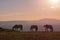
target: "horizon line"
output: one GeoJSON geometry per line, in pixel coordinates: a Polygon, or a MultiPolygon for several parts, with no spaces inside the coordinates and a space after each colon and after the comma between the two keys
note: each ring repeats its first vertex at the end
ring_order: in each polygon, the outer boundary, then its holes
{"type": "Polygon", "coordinates": [[[43,19],[33,20],[0,20],[1,21],[34,21],[45,20],[50,20],[48,19],[55,20],[60,20],[60,19],[56,19],[50,18],[41,18],[43,19]]]}

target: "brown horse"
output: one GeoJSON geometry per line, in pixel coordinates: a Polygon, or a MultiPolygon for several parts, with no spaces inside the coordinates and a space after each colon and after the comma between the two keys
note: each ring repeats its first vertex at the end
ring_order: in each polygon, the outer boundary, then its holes
{"type": "Polygon", "coordinates": [[[32,32],[34,28],[36,32],[38,30],[38,26],[36,25],[32,25],[30,29],[32,32]]]}
{"type": "Polygon", "coordinates": [[[46,33],[47,32],[49,31],[48,28],[49,30],[50,28],[50,32],[53,32],[53,26],[51,25],[44,25],[46,33]]]}
{"type": "Polygon", "coordinates": [[[21,32],[23,29],[23,25],[14,25],[12,29],[12,30],[16,30],[20,29],[21,32]]]}

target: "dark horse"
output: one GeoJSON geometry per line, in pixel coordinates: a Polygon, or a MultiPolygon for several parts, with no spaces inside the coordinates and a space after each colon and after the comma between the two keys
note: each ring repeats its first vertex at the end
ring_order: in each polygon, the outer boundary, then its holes
{"type": "Polygon", "coordinates": [[[50,32],[53,32],[53,26],[51,25],[44,25],[46,33],[47,32],[50,30],[50,32]],[[49,30],[48,31],[48,29],[49,29],[49,30]]]}
{"type": "Polygon", "coordinates": [[[19,30],[22,31],[23,29],[23,25],[14,25],[12,29],[15,30],[21,29],[19,30]]]}
{"type": "Polygon", "coordinates": [[[38,26],[36,25],[32,25],[30,29],[32,32],[34,28],[36,32],[38,30],[38,26]]]}

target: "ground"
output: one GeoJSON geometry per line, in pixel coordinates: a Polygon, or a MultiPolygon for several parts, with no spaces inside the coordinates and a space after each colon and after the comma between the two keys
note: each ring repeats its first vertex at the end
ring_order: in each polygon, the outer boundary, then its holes
{"type": "Polygon", "coordinates": [[[18,32],[14,31],[16,32],[12,31],[1,31],[0,34],[0,40],[60,40],[60,32],[18,32]]]}

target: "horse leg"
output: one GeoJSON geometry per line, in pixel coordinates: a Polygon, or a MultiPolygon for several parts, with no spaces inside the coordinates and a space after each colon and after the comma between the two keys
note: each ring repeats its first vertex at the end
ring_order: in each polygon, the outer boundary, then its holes
{"type": "Polygon", "coordinates": [[[50,29],[50,32],[53,32],[53,29],[50,29]]]}
{"type": "Polygon", "coordinates": [[[36,33],[38,29],[35,29],[36,33]]]}
{"type": "Polygon", "coordinates": [[[45,32],[48,32],[48,28],[45,28],[45,32]]]}
{"type": "Polygon", "coordinates": [[[22,30],[24,29],[20,28],[20,32],[22,32],[22,30]]]}
{"type": "Polygon", "coordinates": [[[18,28],[13,29],[17,31],[18,31],[18,28]]]}

